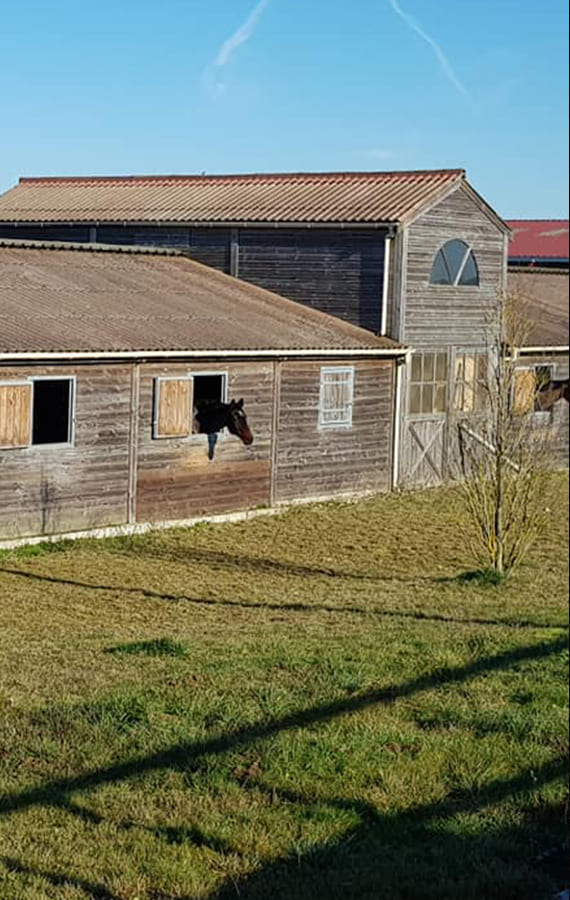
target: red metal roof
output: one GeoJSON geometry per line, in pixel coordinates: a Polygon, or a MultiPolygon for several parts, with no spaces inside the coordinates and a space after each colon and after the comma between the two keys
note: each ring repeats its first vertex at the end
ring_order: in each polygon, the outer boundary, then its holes
{"type": "Polygon", "coordinates": [[[53,178],[23,178],[18,185],[0,197],[0,222],[67,222],[100,223],[108,222],[197,223],[368,223],[399,222],[408,219],[447,190],[465,181],[464,169],[424,171],[234,175],[230,176],[152,176],[53,178]]]}
{"type": "Polygon", "coordinates": [[[532,261],[569,261],[569,220],[506,220],[512,231],[512,237],[509,248],[509,260],[532,261]]]}

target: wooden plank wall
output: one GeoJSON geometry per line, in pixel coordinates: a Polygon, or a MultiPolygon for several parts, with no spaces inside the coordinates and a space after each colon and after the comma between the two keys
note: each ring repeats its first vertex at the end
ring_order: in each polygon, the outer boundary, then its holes
{"type": "Polygon", "coordinates": [[[405,319],[401,336],[404,342],[415,347],[442,347],[449,345],[469,347],[484,346],[488,311],[504,279],[504,234],[485,214],[464,188],[460,188],[412,224],[409,228],[405,319]],[[437,252],[443,244],[452,239],[464,240],[473,250],[479,267],[480,287],[448,287],[429,284],[432,266],[437,252]]]}
{"type": "Polygon", "coordinates": [[[252,228],[239,230],[239,277],[257,285],[375,332],[380,331],[381,317],[385,232],[381,230],[289,229],[261,229],[252,228]]]}
{"type": "Polygon", "coordinates": [[[318,430],[321,363],[289,361],[281,364],[278,427],[278,442],[276,450],[275,499],[282,502],[303,498],[369,490],[389,490],[391,485],[393,411],[394,362],[381,360],[359,361],[335,361],[335,365],[355,365],[355,400],[352,429],[318,430]]]}
{"type": "Polygon", "coordinates": [[[19,240],[29,240],[75,242],[84,243],[90,241],[90,227],[86,225],[51,225],[41,226],[36,224],[8,225],[0,224],[0,238],[19,240]]]}
{"type": "Polygon", "coordinates": [[[86,366],[77,368],[63,367],[0,368],[0,381],[19,380],[39,375],[76,376],[76,421],[74,447],[36,447],[0,451],[0,536],[5,537],[44,535],[122,524],[127,521],[130,396],[131,373],[127,366],[86,366]]]}
{"type": "Polygon", "coordinates": [[[273,362],[252,362],[227,365],[143,365],[140,370],[140,400],[139,404],[136,520],[154,522],[185,519],[201,515],[246,509],[270,504],[271,441],[273,402],[273,362]],[[244,447],[238,439],[228,434],[219,438],[214,461],[208,460],[208,444],[206,435],[195,435],[186,439],[153,440],[152,435],[152,420],[154,379],[159,376],[178,377],[201,372],[228,373],[229,398],[244,398],[246,414],[254,435],[254,444],[249,448],[244,447]]]}

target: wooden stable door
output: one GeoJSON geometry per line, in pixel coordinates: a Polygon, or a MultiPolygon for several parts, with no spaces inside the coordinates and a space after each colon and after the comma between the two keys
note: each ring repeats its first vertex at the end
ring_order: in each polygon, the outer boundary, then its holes
{"type": "Polygon", "coordinates": [[[449,396],[449,359],[447,351],[439,352],[420,352],[414,355],[408,374],[406,413],[403,432],[403,454],[401,476],[401,483],[406,486],[439,484],[444,479],[448,400],[449,396]]]}
{"type": "Polygon", "coordinates": [[[428,486],[440,484],[444,480],[445,474],[445,456],[447,425],[445,415],[431,418],[421,419],[415,418],[407,420],[405,437],[403,481],[403,485],[423,485],[428,486]]]}

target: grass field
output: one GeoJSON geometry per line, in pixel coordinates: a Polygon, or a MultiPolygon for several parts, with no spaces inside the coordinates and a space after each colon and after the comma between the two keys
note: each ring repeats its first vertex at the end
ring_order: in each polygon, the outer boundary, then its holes
{"type": "Polygon", "coordinates": [[[0,555],[0,896],[4,900],[331,900],[532,900],[550,897],[557,886],[554,870],[536,861],[540,853],[564,841],[567,810],[568,713],[567,709],[568,479],[557,475],[552,482],[550,526],[527,563],[506,586],[489,587],[465,576],[474,566],[456,495],[443,491],[297,509],[244,524],[200,527],[139,537],[6,552],[0,555]]]}

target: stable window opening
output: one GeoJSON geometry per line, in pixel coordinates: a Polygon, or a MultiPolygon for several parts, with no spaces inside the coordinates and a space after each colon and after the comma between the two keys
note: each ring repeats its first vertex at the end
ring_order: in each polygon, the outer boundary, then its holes
{"type": "Polygon", "coordinates": [[[226,403],[226,391],[227,379],[225,374],[211,373],[193,375],[193,426],[192,430],[194,434],[199,433],[199,425],[196,419],[195,414],[201,405],[220,403],[226,403]]]}
{"type": "Polygon", "coordinates": [[[33,381],[32,445],[43,445],[70,444],[72,436],[73,379],[41,379],[33,381]]]}

